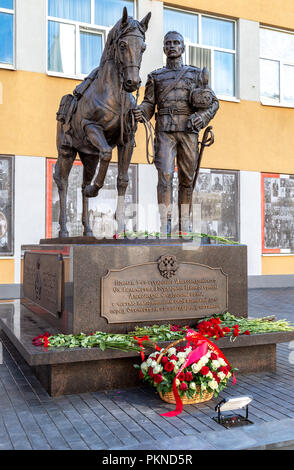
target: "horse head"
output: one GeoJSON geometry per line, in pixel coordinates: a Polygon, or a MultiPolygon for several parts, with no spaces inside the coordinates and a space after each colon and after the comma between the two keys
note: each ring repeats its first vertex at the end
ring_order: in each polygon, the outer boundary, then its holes
{"type": "Polygon", "coordinates": [[[132,92],[139,88],[141,81],[139,73],[143,53],[146,49],[145,38],[145,32],[147,31],[149,22],[151,15],[150,11],[140,22],[128,16],[127,8],[124,6],[122,17],[109,33],[105,49],[105,53],[102,57],[101,62],[111,59],[114,59],[119,71],[122,85],[125,91],[132,92]]]}

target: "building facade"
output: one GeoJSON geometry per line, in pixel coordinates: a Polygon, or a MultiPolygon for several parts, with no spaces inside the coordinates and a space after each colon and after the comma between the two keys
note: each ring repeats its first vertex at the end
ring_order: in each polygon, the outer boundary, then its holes
{"type": "MultiPolygon", "coordinates": [[[[0,298],[19,297],[21,281],[21,244],[39,243],[40,238],[57,235],[58,205],[57,192],[52,179],[53,169],[57,157],[56,144],[56,113],[62,96],[73,91],[76,85],[98,64],[108,31],[120,17],[123,7],[127,6],[129,14],[141,20],[150,10],[152,16],[146,36],[147,49],[143,57],[141,75],[143,85],[149,72],[163,66],[162,36],[169,30],[177,30],[184,36],[186,45],[185,63],[209,68],[211,84],[220,101],[220,109],[213,122],[216,143],[204,155],[200,177],[195,192],[195,204],[201,204],[202,232],[231,237],[248,245],[248,263],[249,287],[294,286],[294,131],[294,9],[292,0],[270,0],[235,0],[231,2],[224,0],[170,0],[166,3],[160,0],[0,0],[0,298]]],[[[157,171],[146,162],[144,129],[139,125],[130,173],[130,183],[127,195],[128,205],[138,202],[145,210],[137,214],[136,229],[158,230],[158,216],[148,214],[156,204],[157,171]]],[[[96,235],[112,232],[111,220],[115,204],[116,152],[103,191],[90,205],[90,219],[96,235]]],[[[81,165],[77,160],[72,172],[68,208],[69,224],[72,236],[81,233],[81,225],[75,221],[80,212],[81,165]]],[[[140,99],[145,95],[142,85],[140,99]]]]}

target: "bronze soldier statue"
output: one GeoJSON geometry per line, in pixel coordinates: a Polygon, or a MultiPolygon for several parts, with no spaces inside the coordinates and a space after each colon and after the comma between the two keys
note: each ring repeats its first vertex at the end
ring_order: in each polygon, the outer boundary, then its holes
{"type": "Polygon", "coordinates": [[[179,231],[190,231],[190,217],[192,202],[192,197],[199,158],[198,145],[199,131],[207,126],[218,110],[219,104],[214,92],[208,87],[208,72],[206,68],[202,70],[196,67],[183,65],[182,56],[185,50],[184,39],[180,33],[172,31],[165,34],[163,50],[167,57],[166,66],[150,73],[147,80],[144,99],[140,106],[133,111],[137,121],[142,121],[143,118],[150,120],[154,114],[157,105],[155,133],[155,165],[158,171],[158,180],[157,193],[161,223],[161,233],[171,233],[172,204],[172,182],[176,158],[178,170],[179,187],[178,196],[179,218],[179,231]]]}

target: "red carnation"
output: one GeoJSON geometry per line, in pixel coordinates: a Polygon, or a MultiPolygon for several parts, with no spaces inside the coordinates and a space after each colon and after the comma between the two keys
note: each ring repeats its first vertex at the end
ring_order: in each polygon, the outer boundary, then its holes
{"type": "Polygon", "coordinates": [[[172,362],[168,362],[164,365],[164,369],[168,372],[172,372],[174,369],[174,364],[172,362]]]}
{"type": "Polygon", "coordinates": [[[186,377],[186,381],[189,382],[193,380],[193,374],[189,371],[185,373],[186,377]]]}
{"type": "Polygon", "coordinates": [[[152,367],[149,367],[148,372],[148,374],[152,379],[154,376],[152,367]]]}
{"type": "Polygon", "coordinates": [[[167,363],[169,360],[167,356],[163,356],[161,360],[161,362],[163,365],[167,363]]]}
{"type": "Polygon", "coordinates": [[[226,333],[228,333],[232,330],[228,327],[224,327],[226,328],[223,328],[223,331],[226,333]]]}
{"type": "Polygon", "coordinates": [[[182,391],[186,391],[188,387],[186,383],[184,382],[182,382],[179,387],[180,390],[182,391]]]}
{"type": "Polygon", "coordinates": [[[213,360],[217,360],[218,358],[218,357],[215,353],[211,353],[210,359],[213,360]]]}
{"type": "Polygon", "coordinates": [[[175,324],[170,326],[170,331],[177,332],[182,328],[178,325],[175,324]]]}
{"type": "Polygon", "coordinates": [[[142,379],[144,378],[144,375],[141,369],[139,373],[139,378],[142,379]]]}
{"type": "Polygon", "coordinates": [[[247,330],[243,333],[246,335],[250,335],[250,334],[249,330],[247,330]]]}
{"type": "Polygon", "coordinates": [[[184,381],[185,379],[185,373],[183,372],[181,372],[178,377],[178,378],[180,381],[184,381]]]}
{"type": "Polygon", "coordinates": [[[200,371],[202,375],[207,375],[209,372],[209,368],[207,366],[203,366],[201,369],[201,371],[200,371]]]}
{"type": "Polygon", "coordinates": [[[162,382],[163,378],[161,374],[155,374],[153,378],[154,382],[154,383],[159,384],[162,382]]]}
{"type": "Polygon", "coordinates": [[[217,370],[220,372],[223,372],[227,377],[228,371],[226,367],[221,367],[217,370]]]}
{"type": "Polygon", "coordinates": [[[236,327],[233,332],[233,336],[236,337],[240,335],[238,334],[240,334],[238,329],[236,327]]]}

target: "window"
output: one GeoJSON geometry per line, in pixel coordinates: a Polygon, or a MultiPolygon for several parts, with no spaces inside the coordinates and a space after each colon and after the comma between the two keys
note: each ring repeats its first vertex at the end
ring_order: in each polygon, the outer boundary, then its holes
{"type": "Polygon", "coordinates": [[[14,65],[14,0],[0,0],[0,66],[10,68],[14,65]]]}
{"type": "Polygon", "coordinates": [[[210,73],[211,86],[219,97],[234,97],[236,92],[235,90],[236,46],[235,22],[214,17],[168,8],[164,8],[164,34],[172,30],[180,32],[184,36],[186,47],[186,55],[185,59],[186,63],[202,68],[206,66],[210,73]]]}
{"type": "Polygon", "coordinates": [[[280,104],[288,106],[294,106],[294,34],[274,30],[266,28],[260,28],[260,67],[261,89],[261,99],[267,104],[280,104]]]}
{"type": "Polygon", "coordinates": [[[48,0],[48,72],[64,75],[73,76],[83,76],[88,74],[99,64],[108,30],[118,21],[122,14],[123,7],[126,6],[130,16],[134,16],[134,0],[48,0]]]}

